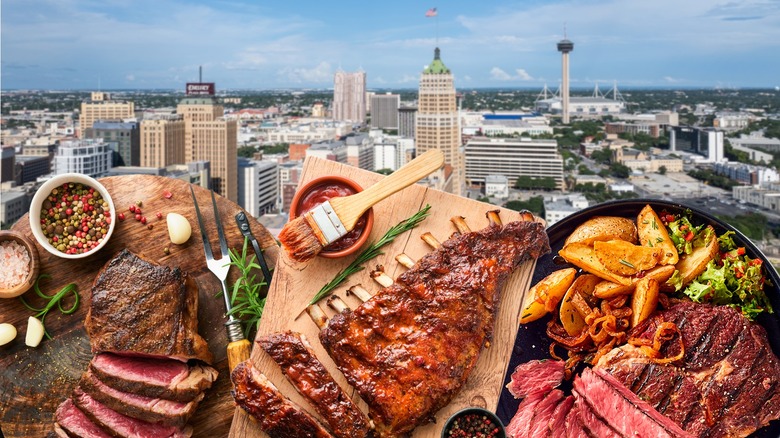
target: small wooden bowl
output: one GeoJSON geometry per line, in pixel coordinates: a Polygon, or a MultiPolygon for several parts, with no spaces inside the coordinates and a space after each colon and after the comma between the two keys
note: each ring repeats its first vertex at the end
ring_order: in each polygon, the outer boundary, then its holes
{"type": "MultiPolygon", "coordinates": [[[[333,184],[349,188],[356,193],[364,190],[361,186],[351,179],[341,176],[333,175],[316,178],[298,188],[291,204],[289,217],[291,221],[300,215],[302,210],[301,205],[305,196],[317,189],[329,184],[333,184]]],[[[366,224],[356,241],[350,246],[340,250],[323,250],[317,255],[326,258],[338,258],[350,255],[358,251],[366,242],[372,230],[374,221],[373,208],[371,208],[362,216],[366,218],[366,224]]]]}
{"type": "Polygon", "coordinates": [[[492,412],[486,409],[478,407],[468,407],[457,412],[450,417],[446,422],[442,430],[441,437],[444,438],[448,438],[450,432],[453,427],[455,422],[468,415],[476,415],[487,418],[491,424],[497,431],[495,435],[492,435],[496,438],[506,438],[506,432],[504,426],[496,415],[492,412]]]}
{"type": "Polygon", "coordinates": [[[13,287],[9,288],[0,287],[0,298],[12,298],[21,295],[31,288],[38,276],[39,270],[39,258],[37,250],[33,242],[22,234],[14,231],[0,231],[0,242],[7,241],[15,241],[24,247],[27,251],[30,257],[30,268],[27,277],[19,284],[13,287]]]}

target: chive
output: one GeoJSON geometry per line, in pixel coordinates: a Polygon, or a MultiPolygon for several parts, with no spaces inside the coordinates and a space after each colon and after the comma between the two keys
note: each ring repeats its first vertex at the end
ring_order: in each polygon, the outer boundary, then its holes
{"type": "Polygon", "coordinates": [[[530,311],[529,313],[527,313],[523,315],[522,314],[522,318],[525,318],[531,316],[531,315],[530,311]]]}
{"type": "Polygon", "coordinates": [[[656,240],[657,243],[659,243],[663,242],[664,239],[661,237],[657,237],[656,240]]]}
{"type": "MultiPolygon", "coordinates": [[[[38,312],[34,316],[40,319],[43,326],[45,319],[48,312],[56,305],[62,314],[68,315],[73,313],[77,308],[79,303],[80,297],[77,290],[77,286],[74,282],[65,286],[58,292],[52,295],[47,295],[40,291],[39,283],[43,279],[51,278],[50,274],[41,274],[36,280],[34,284],[34,292],[40,297],[47,300],[47,304],[41,308],[36,308],[27,303],[23,296],[19,296],[19,299],[25,307],[34,312],[38,312]],[[74,295],[74,303],[70,308],[66,309],[63,308],[61,300],[68,294],[74,295]]],[[[48,340],[52,338],[44,326],[44,333],[48,340]]]]}
{"type": "Polygon", "coordinates": [[[651,223],[653,229],[658,229],[658,226],[655,220],[653,219],[651,223]]]}
{"type": "Polygon", "coordinates": [[[631,268],[635,268],[635,266],[631,263],[625,260],[621,259],[618,261],[622,264],[631,268]]]}

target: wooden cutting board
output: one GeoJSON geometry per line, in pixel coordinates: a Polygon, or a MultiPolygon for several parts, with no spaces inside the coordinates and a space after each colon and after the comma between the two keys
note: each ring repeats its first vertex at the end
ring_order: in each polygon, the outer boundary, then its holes
{"type": "MultiPolygon", "coordinates": [[[[220,374],[191,421],[196,437],[227,436],[234,412],[226,356],[227,339],[224,327],[224,303],[222,298],[214,295],[220,290],[219,282],[207,269],[189,184],[182,180],[146,175],[107,177],[99,180],[109,191],[119,212],[124,212],[128,218],[119,222],[107,246],[85,259],[67,260],[50,254],[38,245],[42,274],[50,274],[53,278],[42,283],[43,293],[52,294],[69,283],[76,283],[81,297],[79,308],[73,315],[62,315],[54,308],[45,319],[46,328],[54,339],[44,340],[38,348],[29,348],[24,345],[27,318],[33,314],[16,299],[0,299],[0,321],[13,324],[19,333],[13,342],[0,348],[0,437],[42,437],[52,430],[54,412],[59,404],[68,396],[87,366],[92,356],[83,323],[90,297],[91,284],[97,271],[115,254],[125,248],[163,265],[180,268],[195,277],[200,289],[199,300],[199,331],[207,340],[216,360],[215,366],[220,374]],[[184,245],[171,245],[168,238],[165,215],[171,211],[187,217],[193,229],[192,237],[184,245]],[[131,218],[127,207],[139,201],[143,203],[142,210],[153,230],[131,218]],[[163,196],[165,191],[172,192],[169,200],[163,196]],[[164,254],[164,246],[170,246],[170,254],[164,254]],[[162,221],[155,218],[158,211],[163,215],[162,221]]],[[[229,247],[240,250],[244,240],[235,223],[234,215],[243,210],[233,202],[218,196],[217,202],[229,247]]],[[[210,194],[208,190],[195,186],[195,192],[206,222],[212,247],[219,247],[210,194]]],[[[251,229],[264,251],[269,264],[273,267],[279,251],[274,239],[262,225],[250,217],[251,229]]],[[[28,218],[26,214],[12,228],[35,240],[30,231],[28,218]]],[[[24,295],[35,307],[41,304],[32,290],[24,295]]],[[[231,268],[230,285],[235,280],[236,270],[231,268]]]]}
{"type": "MultiPolygon", "coordinates": [[[[427,204],[431,204],[430,216],[415,229],[398,237],[394,242],[383,249],[384,254],[369,263],[367,269],[352,276],[335,292],[354,309],[360,304],[354,296],[345,296],[344,291],[352,285],[361,284],[373,294],[381,288],[369,277],[369,271],[378,265],[383,265],[387,274],[394,278],[405,270],[393,258],[402,251],[416,261],[430,250],[420,237],[423,232],[430,232],[440,241],[446,240],[455,230],[449,219],[454,216],[464,216],[473,231],[487,226],[486,211],[497,209],[492,205],[426,188],[420,185],[414,185],[378,203],[374,208],[375,223],[369,242],[376,241],[391,227],[412,215],[427,204]]],[[[302,332],[313,346],[316,354],[339,383],[366,413],[367,408],[355,390],[349,386],[319,342],[317,327],[304,311],[309,301],[319,289],[352,261],[355,256],[335,260],[318,257],[306,264],[294,263],[282,250],[257,336],[288,330],[302,332]]],[[[511,277],[503,291],[491,346],[483,350],[471,375],[463,388],[450,404],[436,413],[436,423],[418,427],[412,437],[439,437],[443,424],[450,415],[464,407],[477,406],[495,410],[501,393],[503,379],[516,335],[522,297],[529,285],[535,262],[523,264],[511,277]]],[[[306,159],[300,184],[324,175],[341,175],[353,179],[365,188],[377,182],[383,177],[379,174],[321,159],[311,157],[306,159]]],[[[288,397],[311,412],[309,405],[286,380],[275,363],[256,343],[250,356],[257,367],[288,397]]],[[[265,436],[243,409],[238,408],[230,433],[232,437],[265,436]]],[[[504,223],[519,219],[519,213],[501,208],[501,217],[504,223]]],[[[330,317],[335,313],[321,302],[321,306],[330,317]]]]}

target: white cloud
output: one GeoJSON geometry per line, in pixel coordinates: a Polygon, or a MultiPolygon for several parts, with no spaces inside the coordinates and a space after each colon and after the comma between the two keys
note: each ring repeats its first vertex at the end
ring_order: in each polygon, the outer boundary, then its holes
{"type": "Polygon", "coordinates": [[[278,75],[288,82],[297,83],[315,83],[332,82],[334,74],[329,63],[323,61],[314,67],[312,68],[301,68],[303,67],[293,68],[287,67],[278,71],[278,75]]]}
{"type": "Polygon", "coordinates": [[[670,83],[678,83],[682,80],[669,76],[664,76],[663,79],[665,82],[670,83]]]}
{"type": "Polygon", "coordinates": [[[516,75],[514,76],[510,75],[502,69],[498,67],[493,67],[490,72],[490,78],[494,80],[503,81],[513,81],[517,80],[522,81],[530,81],[534,79],[525,69],[515,69],[516,75]]]}
{"type": "Polygon", "coordinates": [[[535,79],[524,69],[516,69],[517,76],[520,80],[529,81],[535,79]]]}
{"type": "Polygon", "coordinates": [[[126,75],[125,79],[130,82],[135,81],[135,76],[133,74],[129,74],[127,75],[126,75]]]}

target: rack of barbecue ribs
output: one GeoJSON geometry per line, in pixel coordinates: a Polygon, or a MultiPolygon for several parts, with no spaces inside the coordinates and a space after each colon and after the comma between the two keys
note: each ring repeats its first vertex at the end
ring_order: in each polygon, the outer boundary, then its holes
{"type": "MultiPolygon", "coordinates": [[[[433,420],[436,412],[450,402],[467,380],[483,347],[490,342],[503,284],[517,267],[550,251],[548,239],[542,223],[536,222],[531,214],[521,214],[522,220],[502,225],[496,212],[489,212],[490,225],[483,230],[472,232],[461,218],[452,219],[458,231],[449,239],[441,243],[428,233],[422,238],[434,250],[415,263],[406,254],[395,258],[409,269],[395,280],[386,275],[380,266],[371,276],[384,288],[373,296],[361,286],[354,286],[348,291],[364,302],[353,311],[337,296],[331,296],[327,303],[338,312],[329,320],[317,304],[306,309],[320,329],[320,341],[338,368],[367,404],[374,435],[384,437],[403,436],[418,426],[433,420]]],[[[242,366],[242,372],[233,374],[236,402],[263,423],[266,410],[251,402],[251,394],[241,394],[247,386],[257,388],[258,381],[266,381],[248,360],[242,366]]],[[[262,341],[267,348],[269,338],[262,341]]],[[[310,373],[298,372],[299,377],[310,373]]]]}

